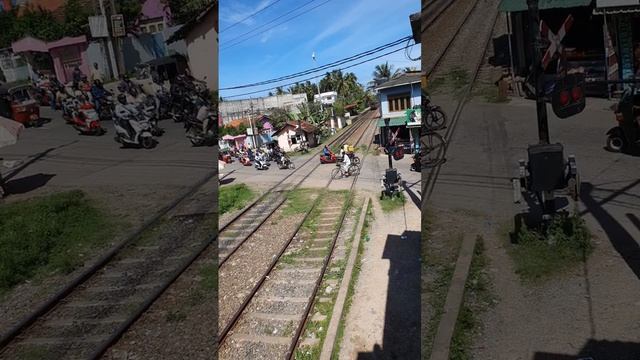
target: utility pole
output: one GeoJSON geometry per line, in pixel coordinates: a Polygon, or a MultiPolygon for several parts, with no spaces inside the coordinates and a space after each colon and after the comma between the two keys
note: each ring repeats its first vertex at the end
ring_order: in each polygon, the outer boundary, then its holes
{"type": "MultiPolygon", "coordinates": [[[[318,99],[320,103],[321,109],[321,110],[323,109],[322,102],[320,94],[320,90],[319,85],[320,80],[319,79],[316,85],[317,85],[318,95],[318,99]]],[[[317,67],[317,63],[316,59],[315,52],[312,53],[312,58],[314,62],[315,67],[317,67]]]]}
{"type": "Polygon", "coordinates": [[[107,27],[107,34],[108,36],[106,41],[109,54],[110,66],[112,75],[114,79],[119,78],[119,73],[117,64],[114,51],[111,35],[108,24],[109,24],[109,18],[105,10],[103,0],[99,0],[100,13],[104,16],[107,27]]]}
{"type": "Polygon", "coordinates": [[[543,45],[539,29],[539,13],[538,0],[527,0],[530,26],[530,34],[533,45],[532,64],[532,73],[535,84],[538,131],[540,144],[550,144],[549,131],[543,81],[540,50],[547,47],[543,45]]]}

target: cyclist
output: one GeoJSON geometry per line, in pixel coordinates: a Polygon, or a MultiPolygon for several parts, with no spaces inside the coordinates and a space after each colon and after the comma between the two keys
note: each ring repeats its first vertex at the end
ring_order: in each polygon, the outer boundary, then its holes
{"type": "Polygon", "coordinates": [[[343,173],[345,176],[349,176],[349,167],[351,164],[351,160],[348,154],[344,150],[341,150],[342,160],[342,164],[341,169],[343,173]]]}

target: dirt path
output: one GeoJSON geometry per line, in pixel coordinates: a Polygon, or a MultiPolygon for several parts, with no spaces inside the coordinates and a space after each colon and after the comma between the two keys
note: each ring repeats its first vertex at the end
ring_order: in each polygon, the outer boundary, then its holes
{"type": "Polygon", "coordinates": [[[347,317],[343,343],[340,354],[340,359],[396,358],[409,359],[419,359],[420,349],[419,307],[420,299],[419,285],[420,279],[419,246],[421,213],[409,199],[403,208],[390,213],[383,213],[376,195],[372,194],[375,219],[370,228],[371,239],[365,243],[361,271],[355,292],[350,312],[347,317]]]}

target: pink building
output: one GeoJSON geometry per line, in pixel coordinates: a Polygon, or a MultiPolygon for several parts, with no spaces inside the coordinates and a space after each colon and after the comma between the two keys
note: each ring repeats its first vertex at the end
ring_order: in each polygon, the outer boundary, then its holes
{"type": "Polygon", "coordinates": [[[58,80],[64,83],[71,81],[74,68],[78,66],[85,75],[89,75],[90,70],[87,57],[87,50],[88,44],[85,36],[68,37],[52,42],[47,42],[31,37],[26,37],[12,43],[12,51],[17,54],[20,53],[25,54],[28,59],[30,54],[39,52],[42,53],[48,53],[51,57],[55,73],[58,80]]]}

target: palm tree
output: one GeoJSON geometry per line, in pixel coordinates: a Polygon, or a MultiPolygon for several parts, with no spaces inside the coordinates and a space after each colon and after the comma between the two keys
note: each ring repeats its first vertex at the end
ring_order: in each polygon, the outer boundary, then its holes
{"type": "Polygon", "coordinates": [[[282,87],[277,87],[276,90],[276,95],[282,95],[286,93],[286,91],[284,91],[282,87]]]}
{"type": "Polygon", "coordinates": [[[385,81],[392,79],[400,75],[403,72],[397,68],[394,72],[394,66],[388,64],[388,62],[383,63],[385,64],[376,65],[374,72],[373,71],[374,82],[378,85],[385,81]]]}

